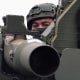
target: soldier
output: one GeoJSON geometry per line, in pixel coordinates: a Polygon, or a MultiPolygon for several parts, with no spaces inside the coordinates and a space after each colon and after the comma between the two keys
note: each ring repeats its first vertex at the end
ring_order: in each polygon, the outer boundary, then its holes
{"type": "MultiPolygon", "coordinates": [[[[27,16],[27,26],[29,30],[35,31],[39,31],[40,33],[40,34],[53,22],[55,22],[56,18],[56,5],[55,5],[51,3],[42,3],[44,4],[40,4],[33,7],[31,9],[27,16]]],[[[55,80],[55,76],[53,74],[53,76],[45,78],[41,78],[41,79],[42,80],[55,80]]],[[[39,80],[40,78],[38,77],[35,79],[39,80]]]]}

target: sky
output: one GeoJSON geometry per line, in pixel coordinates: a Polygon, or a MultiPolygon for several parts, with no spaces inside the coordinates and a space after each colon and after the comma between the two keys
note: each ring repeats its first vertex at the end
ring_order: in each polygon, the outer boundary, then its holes
{"type": "Polygon", "coordinates": [[[35,5],[37,4],[44,3],[54,3],[56,6],[58,4],[58,0],[0,0],[0,25],[3,25],[4,24],[2,18],[3,16],[10,15],[23,15],[25,20],[24,24],[25,23],[26,25],[26,16],[31,8],[35,5]]]}

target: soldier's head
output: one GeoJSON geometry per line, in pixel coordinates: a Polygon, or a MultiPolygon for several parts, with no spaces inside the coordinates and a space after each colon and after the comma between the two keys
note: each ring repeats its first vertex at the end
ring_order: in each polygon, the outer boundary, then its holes
{"type": "Polygon", "coordinates": [[[40,28],[40,29],[44,29],[50,25],[51,23],[55,21],[56,17],[56,5],[55,5],[51,3],[44,3],[42,4],[36,5],[33,7],[32,7],[27,16],[27,26],[29,30],[36,30],[40,28]]]}

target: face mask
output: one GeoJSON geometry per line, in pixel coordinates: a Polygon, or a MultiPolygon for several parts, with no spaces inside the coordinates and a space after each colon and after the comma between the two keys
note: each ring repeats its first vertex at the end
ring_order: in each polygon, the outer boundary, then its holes
{"type": "Polygon", "coordinates": [[[44,32],[46,28],[37,28],[37,29],[33,31],[36,32],[37,30],[37,35],[34,35],[34,38],[36,38],[40,39],[40,35],[44,32]]]}
{"type": "Polygon", "coordinates": [[[45,30],[46,28],[37,28],[37,30],[35,31],[38,31],[41,35],[45,30]]]}

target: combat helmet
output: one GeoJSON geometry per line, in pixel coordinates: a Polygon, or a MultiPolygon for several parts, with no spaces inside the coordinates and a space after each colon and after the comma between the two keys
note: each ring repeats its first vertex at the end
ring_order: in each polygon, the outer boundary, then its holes
{"type": "Polygon", "coordinates": [[[31,9],[26,18],[27,18],[27,26],[30,31],[31,29],[32,21],[37,19],[44,18],[48,18],[46,17],[50,18],[54,18],[52,19],[56,18],[56,5],[55,5],[51,3],[44,3],[42,4],[36,5],[33,7],[31,9]]]}

